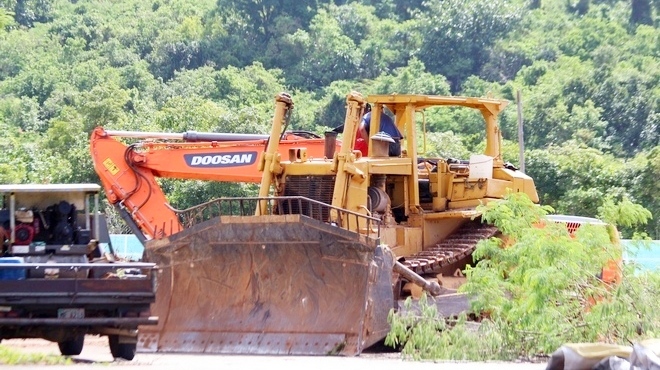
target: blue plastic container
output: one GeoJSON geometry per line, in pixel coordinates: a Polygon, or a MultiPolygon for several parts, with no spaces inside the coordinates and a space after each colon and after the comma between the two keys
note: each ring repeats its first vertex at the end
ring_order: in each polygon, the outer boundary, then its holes
{"type": "MultiPolygon", "coordinates": [[[[26,279],[27,274],[25,269],[8,268],[4,268],[0,265],[0,280],[22,280],[26,279]]],[[[0,264],[24,263],[24,259],[21,257],[0,257],[0,264]]]]}

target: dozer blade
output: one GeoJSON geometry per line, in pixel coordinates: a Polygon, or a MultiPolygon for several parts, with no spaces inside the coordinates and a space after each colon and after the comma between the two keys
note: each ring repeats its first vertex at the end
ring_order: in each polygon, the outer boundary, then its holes
{"type": "Polygon", "coordinates": [[[168,238],[148,242],[146,246],[147,258],[162,269],[158,279],[157,298],[151,312],[160,318],[158,326],[141,327],[137,350],[144,352],[174,352],[240,354],[354,355],[385,337],[389,329],[387,314],[393,306],[392,272],[394,260],[389,249],[377,247],[375,240],[299,215],[269,215],[241,217],[222,216],[204,222],[168,238]]]}

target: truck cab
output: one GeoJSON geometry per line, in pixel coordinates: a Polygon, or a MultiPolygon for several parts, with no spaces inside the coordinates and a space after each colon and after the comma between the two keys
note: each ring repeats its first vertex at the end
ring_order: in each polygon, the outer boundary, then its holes
{"type": "Polygon", "coordinates": [[[99,184],[18,184],[0,186],[0,339],[27,338],[41,338],[58,343],[61,353],[68,356],[81,354],[86,334],[108,336],[110,349],[113,357],[131,360],[135,354],[138,326],[157,324],[157,318],[150,316],[150,305],[155,299],[155,265],[151,263],[123,262],[113,252],[105,218],[99,207],[99,184]]]}

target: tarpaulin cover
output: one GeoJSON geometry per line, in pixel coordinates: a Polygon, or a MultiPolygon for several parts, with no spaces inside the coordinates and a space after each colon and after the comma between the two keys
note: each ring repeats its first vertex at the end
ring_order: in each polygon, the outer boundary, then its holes
{"type": "Polygon", "coordinates": [[[563,345],[553,353],[545,370],[660,370],[660,338],[644,340],[631,346],[626,346],[598,343],[571,343],[563,345]]]}

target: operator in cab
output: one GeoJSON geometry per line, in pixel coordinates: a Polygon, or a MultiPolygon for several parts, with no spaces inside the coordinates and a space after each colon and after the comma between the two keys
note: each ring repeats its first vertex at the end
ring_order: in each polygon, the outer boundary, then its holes
{"type": "MultiPolygon", "coordinates": [[[[400,141],[403,137],[401,133],[390,116],[383,111],[380,118],[380,127],[379,132],[384,132],[392,138],[394,142],[389,144],[389,156],[393,157],[397,157],[401,155],[401,145],[400,141]]],[[[370,106],[368,106],[367,112],[362,118],[359,129],[359,139],[361,138],[364,142],[366,151],[366,142],[368,144],[371,121],[371,113],[370,106]]]]}

